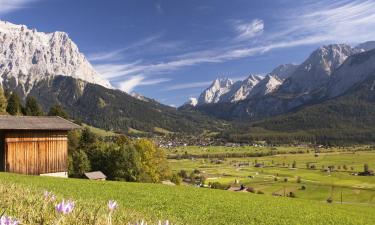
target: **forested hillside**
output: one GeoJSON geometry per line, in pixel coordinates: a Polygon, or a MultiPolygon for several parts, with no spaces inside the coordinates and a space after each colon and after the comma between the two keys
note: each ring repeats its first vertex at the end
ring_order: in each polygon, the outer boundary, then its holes
{"type": "Polygon", "coordinates": [[[368,142],[373,142],[375,139],[375,91],[374,86],[375,82],[375,78],[371,78],[355,86],[343,95],[325,102],[305,107],[290,113],[276,117],[253,123],[249,126],[242,126],[237,133],[235,130],[224,132],[224,136],[233,140],[258,140],[265,139],[271,142],[291,142],[295,141],[316,142],[327,144],[368,142]]]}
{"type": "Polygon", "coordinates": [[[60,104],[68,113],[73,119],[78,120],[96,127],[127,133],[131,129],[148,132],[154,132],[161,129],[167,132],[200,133],[206,130],[216,130],[222,126],[221,122],[202,115],[198,112],[181,112],[174,108],[163,105],[151,99],[139,100],[119,90],[109,89],[99,85],[89,83],[69,77],[61,76],[57,76],[56,78],[43,80],[34,86],[30,93],[31,96],[34,96],[47,112],[50,107],[56,104],[60,104]]]}

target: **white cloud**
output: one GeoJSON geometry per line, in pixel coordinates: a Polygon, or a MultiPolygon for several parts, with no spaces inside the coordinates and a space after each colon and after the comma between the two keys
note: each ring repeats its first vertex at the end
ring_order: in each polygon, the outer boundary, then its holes
{"type": "Polygon", "coordinates": [[[174,90],[188,89],[195,88],[201,88],[206,87],[212,83],[212,81],[205,81],[203,82],[195,82],[187,83],[172,85],[166,88],[165,90],[169,90],[167,91],[174,90]]]}
{"type": "Polygon", "coordinates": [[[27,5],[28,4],[36,1],[38,0],[0,0],[0,15],[2,15],[18,10],[26,7],[27,5]]]}
{"type": "Polygon", "coordinates": [[[235,24],[235,28],[238,33],[238,35],[237,39],[240,40],[247,40],[263,33],[264,29],[264,24],[263,20],[259,19],[256,19],[246,23],[242,22],[236,22],[235,24]]]}
{"type": "Polygon", "coordinates": [[[292,40],[304,38],[315,39],[316,43],[327,42],[341,42],[356,43],[374,39],[375,35],[375,1],[369,0],[350,0],[343,0],[341,1],[335,1],[328,3],[325,1],[318,1],[293,10],[293,13],[289,12],[285,16],[287,18],[281,21],[281,25],[285,28],[284,31],[279,33],[278,36],[283,38],[284,40],[288,38],[292,40]]]}
{"type": "Polygon", "coordinates": [[[161,2],[157,2],[155,5],[156,10],[158,14],[163,14],[164,12],[163,8],[162,7],[161,2]]]}
{"type": "Polygon", "coordinates": [[[132,92],[134,88],[140,84],[143,80],[145,78],[142,76],[134,76],[129,79],[121,83],[120,84],[119,88],[123,91],[128,93],[132,92]]]}
{"type": "Polygon", "coordinates": [[[136,86],[145,86],[154,85],[170,81],[172,79],[166,78],[162,78],[145,80],[147,78],[141,75],[134,75],[136,76],[132,76],[124,81],[120,82],[119,86],[118,86],[120,90],[124,91],[128,93],[132,92],[136,86]]]}
{"type": "Polygon", "coordinates": [[[133,50],[141,47],[145,47],[153,43],[162,37],[162,34],[157,34],[142,39],[131,44],[124,48],[117,49],[109,51],[105,51],[88,54],[87,58],[88,58],[89,61],[94,62],[106,62],[117,61],[121,59],[122,59],[123,55],[127,51],[133,50]]]}

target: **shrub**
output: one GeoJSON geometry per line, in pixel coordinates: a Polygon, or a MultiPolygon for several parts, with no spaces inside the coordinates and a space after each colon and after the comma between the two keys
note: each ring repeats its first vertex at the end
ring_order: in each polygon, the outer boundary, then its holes
{"type": "Polygon", "coordinates": [[[326,200],[327,202],[328,203],[333,203],[333,199],[334,198],[330,197],[326,200]]]}
{"type": "Polygon", "coordinates": [[[258,189],[257,194],[264,194],[264,192],[260,190],[259,191],[258,189]]]}
{"type": "Polygon", "coordinates": [[[187,171],[183,170],[179,170],[181,171],[178,173],[179,176],[183,178],[187,178],[188,176],[187,171]]]}
{"type": "Polygon", "coordinates": [[[177,174],[173,174],[170,180],[172,180],[170,181],[177,185],[180,185],[182,181],[181,177],[177,174]]]}
{"type": "Polygon", "coordinates": [[[294,192],[290,192],[288,196],[288,197],[295,198],[296,196],[294,192]]]}
{"type": "Polygon", "coordinates": [[[213,189],[219,189],[224,190],[228,189],[228,186],[220,183],[219,182],[215,182],[213,183],[209,183],[209,186],[213,189]]]}
{"type": "Polygon", "coordinates": [[[284,182],[288,182],[288,178],[284,178],[284,182]]]}
{"type": "Polygon", "coordinates": [[[301,183],[301,177],[298,176],[296,181],[297,183],[301,183]]]}

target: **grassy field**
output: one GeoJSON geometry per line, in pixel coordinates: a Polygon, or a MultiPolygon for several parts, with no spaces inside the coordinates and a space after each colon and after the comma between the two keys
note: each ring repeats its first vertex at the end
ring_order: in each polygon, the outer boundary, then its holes
{"type": "Polygon", "coordinates": [[[316,151],[329,152],[343,152],[364,151],[375,150],[372,146],[360,146],[348,147],[336,148],[338,147],[316,149],[311,147],[298,147],[280,146],[276,147],[250,146],[226,147],[227,146],[186,146],[184,147],[178,147],[170,149],[166,149],[170,158],[182,158],[187,155],[188,157],[203,158],[209,158],[210,156],[217,157],[231,157],[232,155],[236,155],[241,156],[242,153],[244,156],[249,155],[253,156],[260,155],[292,154],[311,153],[316,151]]]}
{"type": "Polygon", "coordinates": [[[105,217],[101,216],[105,211],[105,204],[110,199],[118,200],[120,206],[118,211],[114,214],[114,224],[122,224],[143,219],[153,221],[169,219],[174,224],[264,224],[354,224],[371,224],[375,220],[374,207],[355,205],[349,205],[329,204],[321,202],[270,196],[182,186],[168,186],[156,184],[147,184],[116,182],[96,182],[84,180],[40,177],[16,175],[0,173],[0,203],[5,210],[6,214],[20,219],[23,224],[37,224],[38,212],[41,208],[48,213],[45,218],[54,217],[53,210],[36,206],[44,204],[37,203],[44,190],[53,191],[59,198],[72,199],[76,201],[76,211],[60,224],[106,224],[105,217]]]}
{"type": "MultiPolygon", "coordinates": [[[[375,205],[375,177],[365,177],[352,175],[352,173],[363,171],[364,163],[368,164],[370,168],[375,168],[375,151],[364,151],[369,147],[361,147],[345,149],[333,149],[323,150],[317,155],[310,149],[304,149],[282,148],[277,150],[287,153],[293,151],[294,154],[283,154],[260,157],[222,158],[219,160],[215,158],[199,158],[198,149],[193,150],[192,147],[185,149],[196,154],[196,158],[175,160],[173,159],[169,160],[172,168],[176,173],[181,170],[192,171],[196,169],[200,171],[207,178],[205,184],[216,182],[227,185],[237,186],[241,184],[251,187],[268,195],[283,195],[292,192],[299,198],[319,201],[324,202],[331,196],[335,202],[342,202],[346,204],[352,204],[375,205]],[[335,172],[323,171],[330,166],[335,166],[335,172]],[[254,164],[263,164],[263,167],[255,167],[254,164]],[[297,152],[309,152],[311,153],[296,154],[294,153],[297,152]],[[295,163],[296,168],[291,167],[295,163]],[[312,165],[316,169],[311,169],[312,165]],[[237,179],[238,184],[234,184],[237,179]]],[[[211,147],[210,152],[222,153],[230,151],[237,152],[250,151],[255,147],[242,148],[244,147],[237,148],[211,147]]],[[[174,150],[169,150],[174,154],[174,150]]]]}

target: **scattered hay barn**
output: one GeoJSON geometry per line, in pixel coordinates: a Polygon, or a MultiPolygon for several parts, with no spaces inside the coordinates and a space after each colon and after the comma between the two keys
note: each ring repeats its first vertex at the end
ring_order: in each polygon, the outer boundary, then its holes
{"type": "Polygon", "coordinates": [[[66,177],[68,168],[67,162],[68,152],[68,141],[67,134],[69,130],[80,128],[79,126],[69,121],[59,117],[44,117],[22,116],[0,116],[0,171],[31,175],[40,175],[61,176],[66,177]]]}

